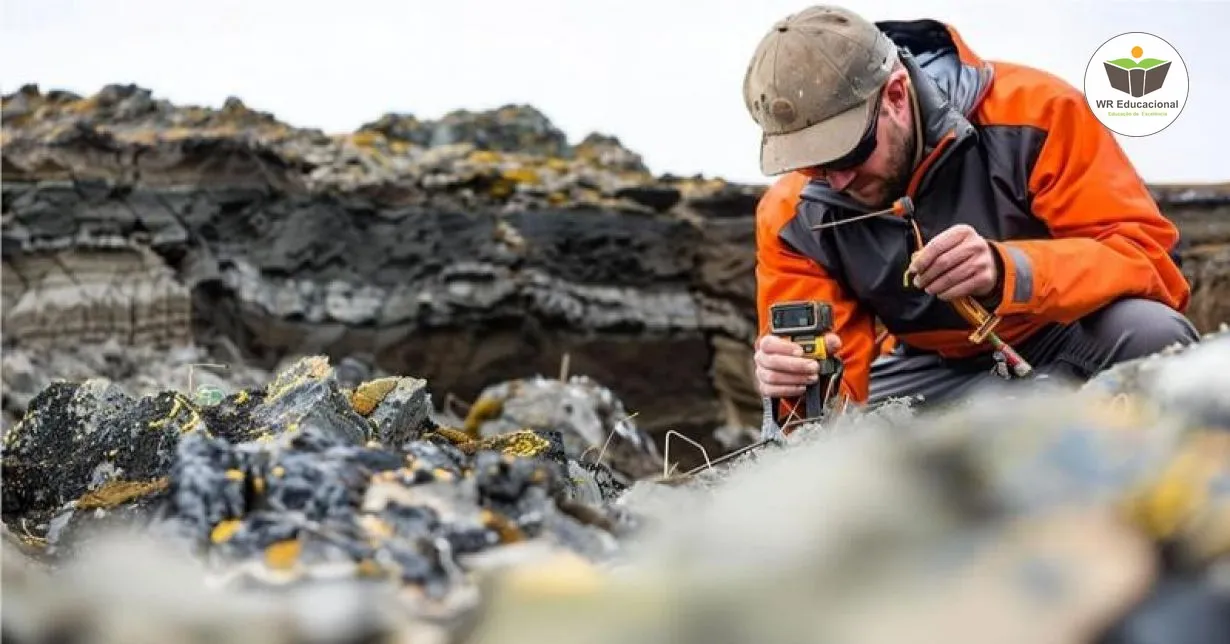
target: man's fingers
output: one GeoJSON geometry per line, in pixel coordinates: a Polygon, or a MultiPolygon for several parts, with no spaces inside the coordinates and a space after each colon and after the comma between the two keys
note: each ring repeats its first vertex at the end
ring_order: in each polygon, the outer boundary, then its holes
{"type": "Polygon", "coordinates": [[[929,294],[935,295],[949,291],[955,287],[962,285],[976,277],[980,268],[973,261],[959,264],[929,283],[925,283],[924,290],[929,294]]]}
{"type": "MultiPolygon", "coordinates": [[[[758,344],[759,353],[790,357],[803,357],[803,352],[802,346],[795,342],[772,335],[767,335],[762,337],[758,344]]],[[[834,333],[829,333],[824,336],[825,344],[830,355],[834,354],[840,350],[842,345],[840,337],[834,333]]]]}
{"type": "Polygon", "coordinates": [[[989,290],[994,284],[993,280],[984,269],[976,269],[969,277],[958,282],[947,288],[937,291],[937,297],[942,300],[948,301],[967,296],[978,296],[989,290]]]}
{"type": "Polygon", "coordinates": [[[925,272],[937,258],[956,246],[966,239],[972,231],[970,227],[963,225],[957,225],[944,230],[927,243],[914,259],[910,266],[911,272],[918,273],[925,272]]]}
{"type": "Polygon", "coordinates": [[[962,297],[973,295],[977,289],[974,282],[966,280],[936,295],[937,298],[943,301],[952,301],[962,297]]]}
{"type": "Polygon", "coordinates": [[[760,350],[766,353],[792,356],[801,356],[803,352],[801,346],[785,338],[769,334],[762,337],[759,346],[760,350]]]}
{"type": "Polygon", "coordinates": [[[761,392],[763,396],[770,397],[786,398],[802,396],[805,392],[806,388],[802,386],[777,386],[763,385],[761,392]]]}
{"type": "Polygon", "coordinates": [[[934,260],[927,268],[917,275],[916,280],[920,287],[933,293],[928,287],[935,283],[958,268],[963,267],[975,256],[978,250],[975,245],[964,243],[951,249],[934,260]]]}
{"type": "Polygon", "coordinates": [[[762,367],[757,367],[757,377],[758,381],[765,385],[778,385],[803,386],[818,381],[817,375],[813,374],[778,371],[762,367]]]}
{"type": "Polygon", "coordinates": [[[805,375],[818,373],[818,366],[815,360],[784,355],[761,353],[756,356],[756,363],[758,367],[774,372],[805,375]]]}

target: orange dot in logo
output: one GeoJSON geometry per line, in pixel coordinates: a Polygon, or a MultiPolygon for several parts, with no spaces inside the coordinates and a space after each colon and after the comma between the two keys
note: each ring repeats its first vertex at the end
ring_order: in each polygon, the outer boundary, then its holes
{"type": "Polygon", "coordinates": [[[1131,51],[1132,58],[1140,58],[1143,54],[1143,49],[1139,46],[1134,46],[1131,51]]]}

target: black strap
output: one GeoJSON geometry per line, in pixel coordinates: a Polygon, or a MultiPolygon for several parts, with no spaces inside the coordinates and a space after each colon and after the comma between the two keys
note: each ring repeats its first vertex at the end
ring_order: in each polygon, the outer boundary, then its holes
{"type": "Polygon", "coordinates": [[[807,386],[804,395],[805,402],[806,418],[814,420],[819,418],[824,413],[824,400],[822,394],[822,388],[827,388],[827,378],[819,382],[807,386]]]}

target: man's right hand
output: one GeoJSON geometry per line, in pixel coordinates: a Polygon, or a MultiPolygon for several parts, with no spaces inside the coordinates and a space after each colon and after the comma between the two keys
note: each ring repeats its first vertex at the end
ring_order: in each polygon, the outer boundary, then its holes
{"type": "MultiPolygon", "coordinates": [[[[754,357],[756,379],[762,396],[782,398],[802,396],[807,385],[818,382],[819,363],[814,359],[803,356],[802,347],[788,339],[769,334],[764,336],[758,341],[754,357]]],[[[841,347],[840,337],[830,332],[824,336],[829,355],[834,355],[841,347]]]]}

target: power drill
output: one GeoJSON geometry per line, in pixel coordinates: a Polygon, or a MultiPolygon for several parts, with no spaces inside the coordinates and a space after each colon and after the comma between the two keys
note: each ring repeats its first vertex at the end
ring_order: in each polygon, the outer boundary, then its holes
{"type": "MultiPolygon", "coordinates": [[[[770,306],[770,332],[777,336],[786,338],[802,347],[804,356],[818,361],[820,377],[817,382],[807,385],[804,394],[806,417],[813,420],[821,416],[826,402],[821,392],[826,389],[831,378],[842,371],[842,364],[839,358],[829,355],[824,336],[833,328],[833,314],[831,304],[819,301],[791,301],[775,303],[770,306]]],[[[770,439],[780,438],[783,434],[774,419],[779,405],[779,398],[766,398],[761,438],[770,439]]]]}

